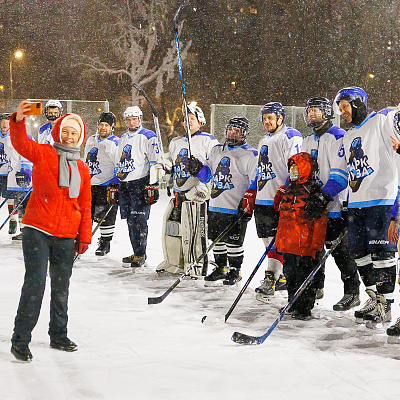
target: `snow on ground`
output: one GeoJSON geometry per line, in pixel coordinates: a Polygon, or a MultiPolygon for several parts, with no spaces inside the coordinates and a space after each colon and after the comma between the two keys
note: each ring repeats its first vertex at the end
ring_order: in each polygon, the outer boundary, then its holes
{"type": "MultiPolygon", "coordinates": [[[[0,233],[0,265],[2,273],[0,296],[0,400],[127,399],[300,399],[392,399],[399,395],[400,345],[388,345],[384,328],[373,331],[355,324],[352,311],[339,313],[332,311],[332,305],[342,297],[342,286],[338,270],[331,258],[327,262],[325,297],[319,301],[313,312],[315,319],[306,322],[283,319],[264,344],[257,346],[240,346],[230,340],[234,331],[255,335],[264,334],[275,319],[286,300],[282,293],[277,293],[268,305],[255,300],[254,290],[263,276],[263,265],[226,324],[218,326],[206,326],[201,323],[202,316],[222,317],[229,309],[241,287],[204,288],[201,281],[184,280],[160,305],[136,305],[133,299],[160,296],[176,279],[156,276],[155,268],[162,259],[160,237],[162,216],[168,200],[164,192],[159,202],[152,207],[148,246],[148,267],[136,272],[122,267],[121,257],[131,254],[126,222],[119,220],[111,252],[107,258],[99,259],[94,255],[98,234],[86,254],[76,263],[71,281],[69,311],[69,337],[79,345],[79,352],[67,353],[51,349],[47,332],[49,313],[49,290],[45,295],[41,315],[30,346],[34,358],[31,363],[18,363],[10,353],[10,339],[24,274],[23,258],[20,243],[12,243],[5,228],[0,233]]],[[[245,261],[242,274],[245,281],[263,254],[262,242],[257,238],[253,221],[249,224],[245,247],[245,261]]],[[[393,320],[399,316],[399,296],[396,289],[393,320]]],[[[7,218],[4,206],[0,213],[0,220],[7,218]]],[[[368,297],[362,292],[362,302],[368,297]]]]}

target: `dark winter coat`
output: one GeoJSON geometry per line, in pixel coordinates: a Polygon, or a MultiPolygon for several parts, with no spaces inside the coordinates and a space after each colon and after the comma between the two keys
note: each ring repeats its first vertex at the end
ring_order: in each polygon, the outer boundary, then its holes
{"type": "Polygon", "coordinates": [[[303,152],[294,155],[288,160],[288,165],[294,162],[298,166],[299,172],[299,177],[297,181],[290,182],[286,189],[279,207],[279,221],[276,239],[276,245],[279,252],[311,257],[315,258],[316,252],[322,250],[324,245],[327,223],[327,217],[326,212],[320,219],[313,219],[308,216],[305,211],[305,206],[312,195],[321,190],[319,185],[311,181],[312,175],[313,160],[310,154],[303,152]]]}

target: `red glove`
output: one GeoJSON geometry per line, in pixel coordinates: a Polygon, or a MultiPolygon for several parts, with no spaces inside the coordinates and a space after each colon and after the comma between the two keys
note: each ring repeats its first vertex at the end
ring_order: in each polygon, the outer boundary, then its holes
{"type": "Polygon", "coordinates": [[[279,211],[279,207],[284,195],[287,185],[282,185],[278,190],[274,198],[274,202],[273,207],[276,211],[279,211]]]}
{"type": "Polygon", "coordinates": [[[257,190],[255,189],[248,189],[245,193],[243,197],[242,204],[244,211],[250,214],[253,214],[257,192],[257,190]]]}
{"type": "Polygon", "coordinates": [[[75,256],[79,255],[77,254],[82,254],[86,252],[88,249],[89,245],[88,243],[80,242],[77,240],[75,243],[75,256]]]}
{"type": "Polygon", "coordinates": [[[107,198],[108,204],[116,204],[118,205],[119,188],[118,185],[112,185],[107,188],[107,198]]]}
{"type": "Polygon", "coordinates": [[[152,185],[148,184],[150,185],[145,185],[144,192],[144,198],[145,202],[149,205],[155,204],[158,201],[159,197],[159,184],[154,184],[152,185]]]}

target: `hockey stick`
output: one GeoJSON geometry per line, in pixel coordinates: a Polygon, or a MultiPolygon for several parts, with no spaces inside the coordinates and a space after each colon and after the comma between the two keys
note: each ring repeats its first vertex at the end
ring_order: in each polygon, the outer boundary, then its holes
{"type": "MultiPolygon", "coordinates": [[[[230,223],[218,236],[208,247],[196,260],[195,262],[191,264],[185,272],[160,296],[156,297],[151,297],[147,298],[147,304],[158,304],[162,302],[180,283],[186,276],[189,276],[191,271],[208,253],[228,232],[231,229],[243,218],[246,213],[247,212],[243,212],[240,216],[230,223]]],[[[143,302],[138,299],[138,304],[143,304],[143,302]]],[[[132,300],[135,302],[135,299],[132,300]]]]}
{"type": "Polygon", "coordinates": [[[271,249],[275,241],[275,236],[269,245],[266,249],[250,276],[241,290],[230,308],[226,314],[221,318],[210,317],[204,316],[202,319],[202,323],[209,326],[213,325],[222,324],[226,322],[230,316],[239,301],[260,267],[266,257],[271,249]]]}
{"type": "Polygon", "coordinates": [[[6,202],[7,202],[8,198],[6,198],[2,203],[0,206],[0,209],[3,207],[6,202]]]}
{"type": "Polygon", "coordinates": [[[316,274],[330,254],[332,253],[342,240],[347,233],[347,227],[339,236],[336,240],[333,241],[331,247],[325,254],[313,271],[309,275],[302,284],[296,292],[293,297],[288,303],[282,310],[279,315],[271,326],[265,334],[261,336],[252,336],[237,332],[234,332],[231,338],[231,340],[237,343],[242,344],[250,345],[251,344],[262,344],[269,336],[284,316],[286,312],[295,302],[308,285],[310,284],[316,274]]]}
{"type": "Polygon", "coordinates": [[[14,213],[19,209],[27,197],[31,192],[32,190],[32,186],[26,193],[23,198],[13,209],[9,215],[0,227],[0,231],[1,230],[14,213]]]}
{"type": "MultiPolygon", "coordinates": [[[[104,221],[112,209],[114,205],[114,204],[115,203],[111,204],[107,211],[100,221],[98,223],[95,228],[92,232],[92,238],[100,226],[104,221]]],[[[78,258],[80,254],[77,254],[74,259],[73,262],[74,263],[78,258]]]]}
{"type": "Polygon", "coordinates": [[[188,117],[186,95],[186,89],[183,78],[182,63],[179,44],[178,35],[178,31],[180,19],[185,8],[189,5],[189,1],[184,1],[184,3],[180,5],[175,15],[173,20],[175,33],[175,38],[178,61],[179,72],[182,88],[182,94],[184,111],[184,115],[186,123],[186,129],[187,133],[189,158],[190,158],[192,153],[191,150],[191,136],[188,117]]]}
{"type": "MultiPolygon", "coordinates": [[[[155,107],[153,103],[147,94],[141,86],[135,83],[132,83],[132,86],[138,90],[145,98],[149,105],[152,111],[153,119],[155,128],[155,132],[157,136],[159,144],[160,150],[160,158],[159,162],[163,167],[165,171],[165,155],[163,147],[162,138],[159,123],[157,112],[155,107]]],[[[171,196],[171,193],[170,188],[167,184],[167,192],[168,196],[171,196]]]]}

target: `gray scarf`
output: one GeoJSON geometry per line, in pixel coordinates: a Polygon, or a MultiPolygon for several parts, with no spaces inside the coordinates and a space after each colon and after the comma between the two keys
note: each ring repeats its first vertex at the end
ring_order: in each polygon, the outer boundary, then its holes
{"type": "Polygon", "coordinates": [[[59,186],[62,188],[69,187],[69,198],[77,198],[79,194],[80,190],[81,179],[78,168],[77,161],[80,157],[80,148],[68,146],[61,143],[55,142],[53,146],[59,156],[59,186]],[[71,169],[71,178],[69,178],[69,171],[68,164],[71,169]]]}

